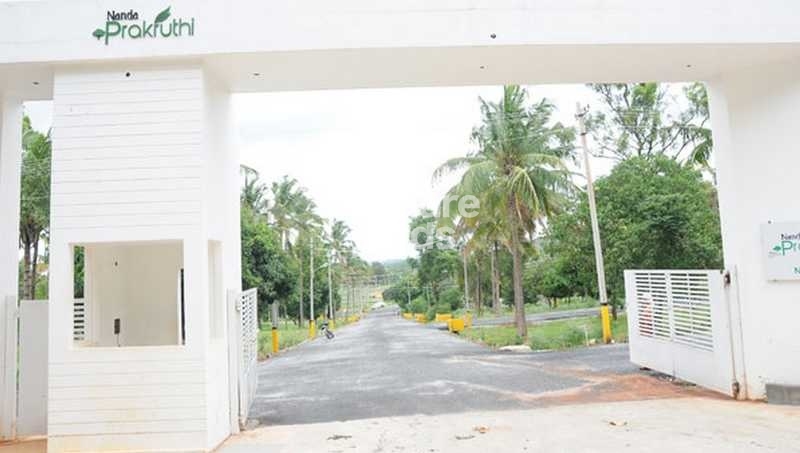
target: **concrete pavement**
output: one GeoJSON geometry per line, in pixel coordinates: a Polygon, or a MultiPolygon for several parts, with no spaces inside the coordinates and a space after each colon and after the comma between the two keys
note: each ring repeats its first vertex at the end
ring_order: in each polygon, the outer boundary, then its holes
{"type": "Polygon", "coordinates": [[[219,449],[219,453],[268,453],[347,452],[437,453],[444,452],[473,453],[502,452],[597,453],[637,452],[660,453],[721,453],[800,452],[800,408],[705,398],[679,398],[558,406],[525,410],[483,411],[438,415],[416,415],[313,424],[261,427],[232,438],[219,449]]]}

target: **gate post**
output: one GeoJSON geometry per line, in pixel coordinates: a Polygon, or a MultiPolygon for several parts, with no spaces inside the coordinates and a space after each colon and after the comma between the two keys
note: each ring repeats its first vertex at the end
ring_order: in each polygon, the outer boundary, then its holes
{"type": "Polygon", "coordinates": [[[0,311],[3,321],[0,342],[2,349],[0,353],[0,363],[2,370],[0,377],[0,400],[2,404],[0,410],[0,440],[12,440],[16,438],[17,389],[17,384],[16,380],[18,364],[17,357],[17,340],[18,332],[17,313],[17,300],[15,296],[7,296],[1,300],[0,311]]]}
{"type": "Polygon", "coordinates": [[[3,370],[0,375],[0,440],[15,438],[16,394],[16,347],[17,343],[16,298],[18,287],[20,188],[22,143],[22,100],[7,97],[0,91],[0,214],[0,281],[0,364],[3,370]]]}

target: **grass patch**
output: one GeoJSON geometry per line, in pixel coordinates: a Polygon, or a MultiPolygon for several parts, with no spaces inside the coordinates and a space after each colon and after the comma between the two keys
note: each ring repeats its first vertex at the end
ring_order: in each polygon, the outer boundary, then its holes
{"type": "MultiPolygon", "coordinates": [[[[563,349],[586,346],[586,342],[602,344],[602,328],[599,316],[589,317],[555,321],[529,326],[529,345],[534,349],[563,349]]],[[[623,313],[616,321],[612,320],[612,337],[616,343],[628,342],[627,317],[623,313]]]]}
{"type": "MultiPolygon", "coordinates": [[[[281,322],[278,329],[279,335],[279,351],[296,345],[308,338],[308,328],[301,328],[292,322],[286,323],[281,322]]],[[[263,323],[259,332],[258,343],[259,357],[266,357],[272,353],[272,348],[271,325],[268,323],[263,323]]]]}
{"type": "Polygon", "coordinates": [[[489,327],[478,327],[465,329],[461,335],[470,340],[487,345],[494,348],[497,348],[510,345],[517,345],[522,343],[522,339],[518,336],[514,327],[502,326],[491,326],[489,327]]]}
{"type": "MultiPolygon", "coordinates": [[[[528,326],[529,344],[533,349],[565,349],[586,346],[587,340],[598,344],[602,343],[602,329],[599,317],[587,317],[554,321],[528,326]]],[[[496,348],[505,346],[522,344],[521,338],[517,335],[516,330],[513,326],[486,326],[466,329],[461,335],[468,339],[496,348]]],[[[616,321],[612,321],[612,337],[616,343],[627,342],[628,337],[626,316],[622,313],[616,321]]]]}

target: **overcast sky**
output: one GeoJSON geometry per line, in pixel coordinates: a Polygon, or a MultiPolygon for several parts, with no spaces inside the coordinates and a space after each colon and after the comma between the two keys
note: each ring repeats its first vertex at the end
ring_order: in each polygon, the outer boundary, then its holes
{"type": "MultiPolygon", "coordinates": [[[[324,217],[344,220],[353,229],[353,237],[363,258],[371,261],[405,257],[416,254],[408,239],[408,219],[422,208],[434,208],[443,194],[456,179],[449,178],[434,186],[431,180],[432,171],[446,159],[462,155],[472,149],[469,137],[471,129],[479,121],[478,96],[493,100],[500,98],[502,87],[421,88],[244,94],[233,96],[236,136],[243,163],[258,170],[263,180],[271,182],[285,175],[296,178],[318,205],[319,211],[324,217]]],[[[576,102],[600,105],[587,87],[577,85],[529,86],[532,101],[546,96],[558,106],[554,120],[573,126],[576,102]]],[[[52,106],[48,101],[25,104],[35,129],[46,130],[52,122],[52,106]]],[[[607,161],[595,160],[596,174],[606,173],[610,167],[607,161]]]]}

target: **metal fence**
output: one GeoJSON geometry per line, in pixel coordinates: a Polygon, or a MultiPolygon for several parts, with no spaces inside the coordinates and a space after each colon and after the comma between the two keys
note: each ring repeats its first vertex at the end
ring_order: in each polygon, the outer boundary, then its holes
{"type": "Polygon", "coordinates": [[[244,425],[248,417],[250,407],[255,396],[257,385],[257,374],[258,338],[259,328],[257,308],[257,289],[250,289],[240,294],[236,302],[236,311],[239,317],[237,325],[238,329],[238,349],[240,354],[238,391],[239,403],[239,417],[240,425],[244,425]]]}

